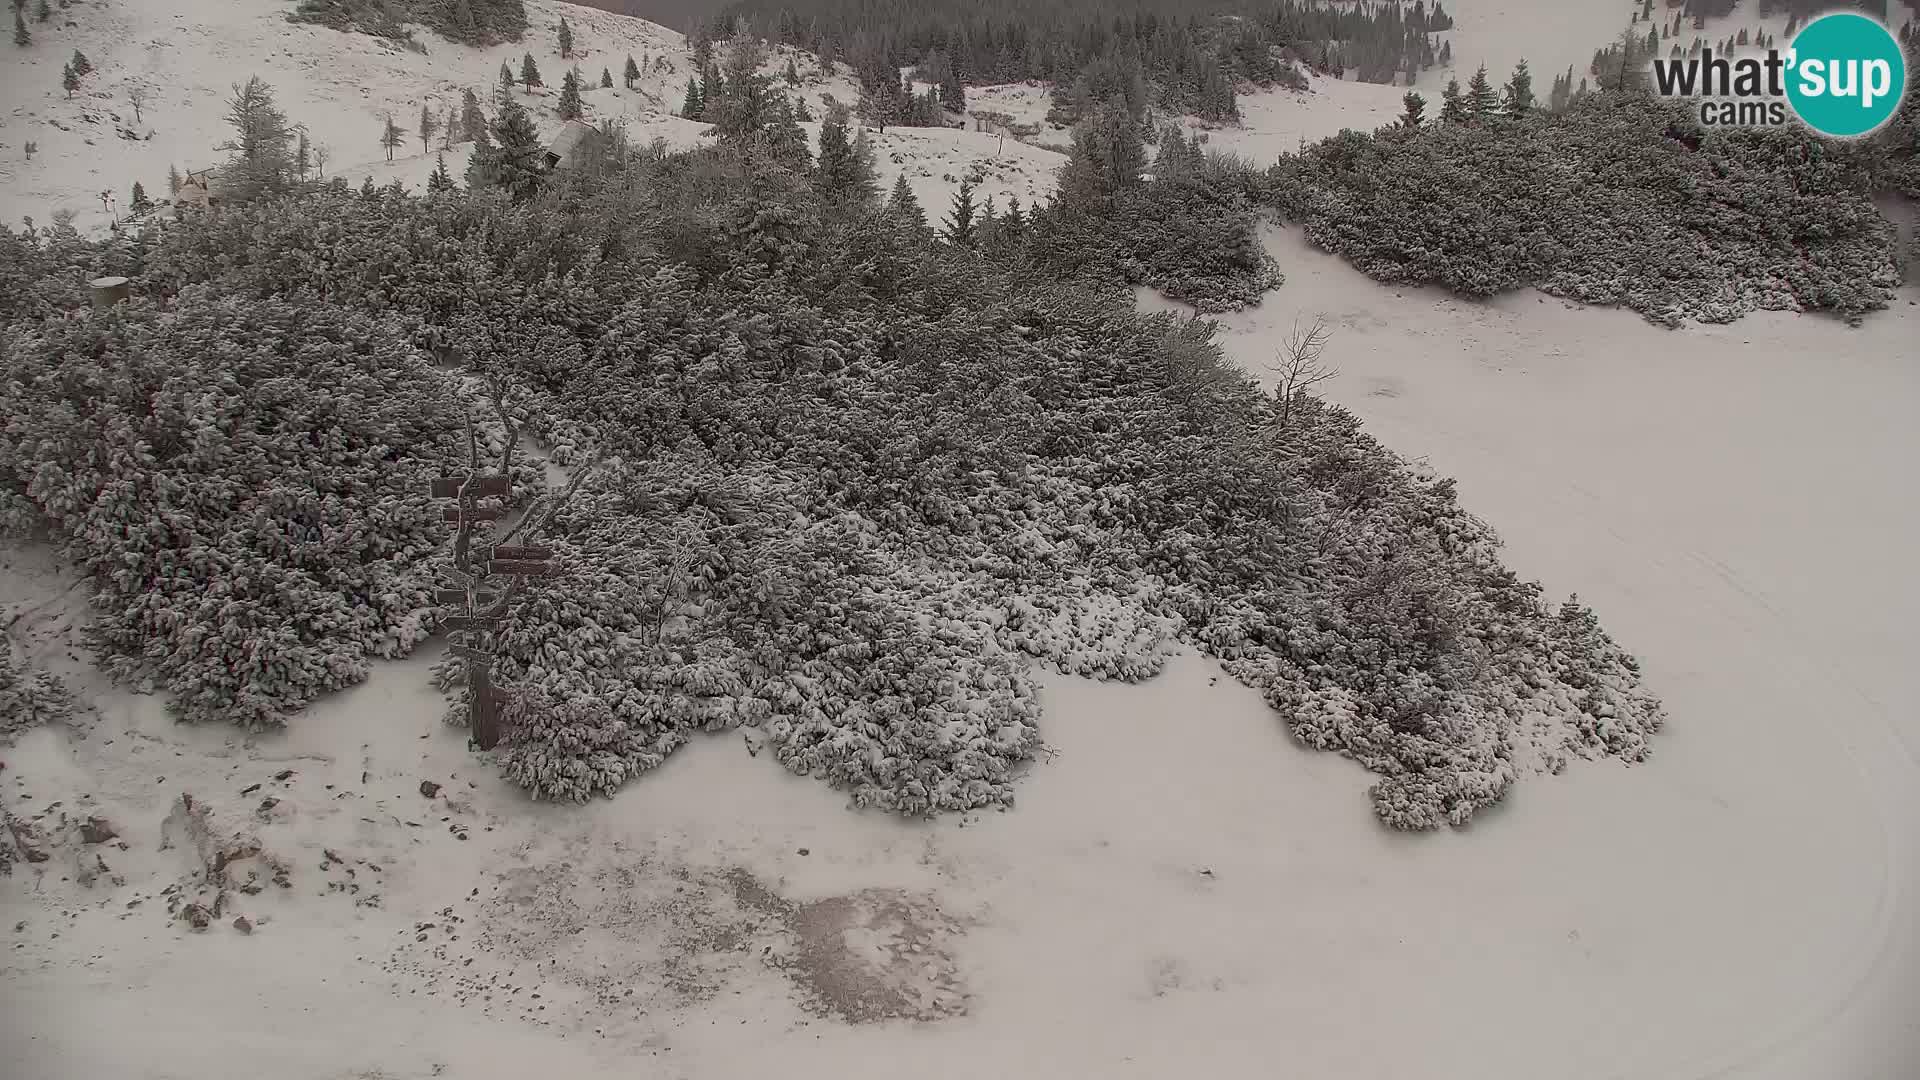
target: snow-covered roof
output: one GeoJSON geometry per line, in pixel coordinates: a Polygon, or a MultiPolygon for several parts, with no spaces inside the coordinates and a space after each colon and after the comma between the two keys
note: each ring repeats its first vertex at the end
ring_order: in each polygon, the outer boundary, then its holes
{"type": "Polygon", "coordinates": [[[601,134],[595,127],[580,120],[567,120],[549,143],[548,151],[552,164],[557,167],[566,166],[578,151],[592,140],[599,138],[601,134]]]}

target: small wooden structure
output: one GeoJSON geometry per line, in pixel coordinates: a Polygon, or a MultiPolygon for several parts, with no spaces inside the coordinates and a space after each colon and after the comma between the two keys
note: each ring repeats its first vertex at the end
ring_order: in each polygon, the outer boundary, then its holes
{"type": "Polygon", "coordinates": [[[581,120],[567,120],[550,143],[545,156],[546,165],[550,169],[563,169],[577,163],[579,158],[599,145],[606,137],[599,129],[581,120]]]}
{"type": "Polygon", "coordinates": [[[95,309],[103,310],[130,298],[131,288],[129,278],[122,276],[106,276],[92,279],[89,283],[92,294],[92,302],[95,309]]]}
{"type": "Polygon", "coordinates": [[[214,170],[210,167],[190,172],[183,178],[179,190],[173,194],[173,200],[176,207],[188,206],[207,207],[218,205],[219,197],[213,192],[214,178],[214,170]]]}

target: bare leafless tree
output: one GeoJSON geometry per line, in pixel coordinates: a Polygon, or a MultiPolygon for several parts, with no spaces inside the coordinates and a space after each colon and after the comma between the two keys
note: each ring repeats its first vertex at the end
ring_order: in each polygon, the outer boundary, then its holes
{"type": "Polygon", "coordinates": [[[1338,369],[1325,364],[1323,354],[1332,334],[1323,317],[1316,317],[1311,326],[1303,328],[1297,322],[1283,341],[1274,361],[1266,366],[1276,376],[1275,399],[1280,408],[1279,423],[1283,429],[1290,423],[1292,406],[1298,396],[1307,392],[1310,388],[1339,374],[1338,369]]]}
{"type": "Polygon", "coordinates": [[[149,99],[147,90],[142,86],[136,85],[129,88],[127,95],[129,103],[135,112],[137,124],[143,122],[143,109],[149,99]]]}
{"type": "Polygon", "coordinates": [[[323,179],[325,166],[331,156],[330,148],[324,145],[317,145],[312,148],[312,155],[317,171],[318,178],[323,179]]]}

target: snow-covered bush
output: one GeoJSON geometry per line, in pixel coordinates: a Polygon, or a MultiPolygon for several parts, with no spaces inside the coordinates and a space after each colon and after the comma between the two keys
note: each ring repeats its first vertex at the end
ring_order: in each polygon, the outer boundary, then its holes
{"type": "Polygon", "coordinates": [[[1868,199],[1874,174],[1866,151],[1839,147],[1796,129],[1700,128],[1685,110],[1646,96],[1595,95],[1562,113],[1541,112],[1521,122],[1429,123],[1413,133],[1394,127],[1372,135],[1348,131],[1280,160],[1269,188],[1275,206],[1305,224],[1307,238],[1381,281],[1435,283],[1467,295],[1484,296],[1528,286],[1585,303],[1627,306],[1666,326],[1690,320],[1726,323],[1756,309],[1831,311],[1852,318],[1885,306],[1895,282],[1891,228],[1868,199]]]}
{"type": "Polygon", "coordinates": [[[360,681],[370,658],[403,656],[432,631],[434,559],[447,534],[426,484],[454,461],[460,424],[449,386],[410,347],[394,322],[324,303],[244,299],[194,289],[164,309],[141,303],[121,305],[112,312],[19,325],[5,340],[0,402],[0,488],[16,518],[30,509],[92,583],[97,615],[90,632],[121,676],[151,676],[172,692],[172,706],[184,717],[271,726],[318,694],[360,681]]]}
{"type": "MultiPolygon", "coordinates": [[[[1639,759],[1661,718],[1631,663],[1580,608],[1557,615],[1498,562],[1493,534],[1458,506],[1450,483],[1414,469],[1366,436],[1350,413],[1308,400],[1278,407],[1220,355],[1210,324],[1137,314],[1130,303],[1017,253],[937,250],[887,217],[822,202],[789,172],[744,150],[722,147],[637,161],[630,176],[576,179],[523,206],[485,195],[430,200],[326,194],[272,207],[224,208],[163,231],[146,254],[139,288],[163,295],[212,279],[270,313],[293,295],[417,319],[470,365],[508,380],[527,429],[566,441],[570,458],[612,456],[534,542],[552,545],[560,571],[519,598],[497,646],[496,682],[510,692],[501,759],[508,776],[543,797],[581,799],[610,791],[659,764],[694,732],[756,725],[781,764],[846,788],[861,803],[914,814],[1003,804],[1041,729],[1028,658],[1103,678],[1148,678],[1176,643],[1194,643],[1264,695],[1303,744],[1349,755],[1381,776],[1373,800],[1385,821],[1412,829],[1465,821],[1538,763],[1568,752],[1639,759]]],[[[436,402],[406,350],[394,345],[392,402],[436,402]]],[[[1247,181],[1226,177],[1203,197],[1245,206],[1247,181]]],[[[1065,215],[1032,233],[1074,243],[1078,227],[1065,215]]],[[[461,719],[459,666],[437,669],[461,719]]],[[[221,565],[206,580],[261,577],[265,570],[221,565]]],[[[246,671],[227,690],[284,686],[246,671]]]]}
{"type": "Polygon", "coordinates": [[[32,663],[17,660],[9,643],[0,639],[0,745],[4,745],[25,731],[47,724],[66,721],[72,714],[74,704],[70,692],[58,677],[32,663]]]}
{"type": "Polygon", "coordinates": [[[49,227],[13,229],[0,224],[0,325],[22,319],[35,319],[87,303],[87,282],[105,273],[124,273],[134,257],[117,245],[87,242],[68,222],[49,227]]]}
{"type": "Polygon", "coordinates": [[[1283,284],[1284,276],[1260,243],[1252,191],[1264,185],[1252,170],[1230,158],[1217,156],[1175,169],[1158,165],[1154,181],[1114,192],[1111,203],[1082,206],[1061,202],[1035,212],[1024,254],[1047,273],[1094,283],[1144,284],[1206,312],[1226,312],[1256,305],[1265,293],[1283,284]]]}
{"type": "Polygon", "coordinates": [[[311,23],[398,40],[423,53],[427,49],[413,39],[409,25],[424,25],[452,41],[475,46],[518,40],[529,26],[523,0],[464,0],[458,5],[440,0],[302,0],[288,16],[289,21],[311,23]]]}

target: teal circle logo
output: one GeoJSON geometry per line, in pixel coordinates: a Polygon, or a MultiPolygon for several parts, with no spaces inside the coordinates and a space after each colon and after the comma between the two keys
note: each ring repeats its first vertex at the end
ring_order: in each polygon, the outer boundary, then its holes
{"type": "Polygon", "coordinates": [[[1899,42],[1885,26],[1870,17],[1852,13],[1831,13],[1809,22],[1792,40],[1787,62],[1787,98],[1801,120],[1820,134],[1839,137],[1855,137],[1873,132],[1894,115],[1906,91],[1907,63],[1899,42]]]}

